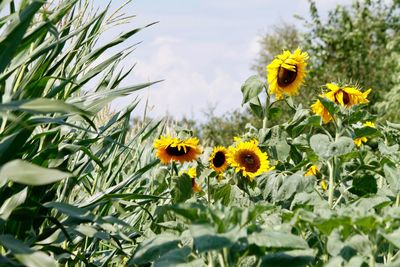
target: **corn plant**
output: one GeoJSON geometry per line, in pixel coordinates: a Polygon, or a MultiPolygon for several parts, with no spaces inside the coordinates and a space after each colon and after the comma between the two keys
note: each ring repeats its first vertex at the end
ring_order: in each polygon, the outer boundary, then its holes
{"type": "Polygon", "coordinates": [[[149,121],[134,132],[130,130],[130,117],[138,102],[138,98],[124,109],[99,120],[98,115],[114,98],[129,95],[154,83],[121,86],[121,82],[131,74],[133,66],[123,69],[120,63],[132,53],[134,46],[122,45],[147,26],[132,29],[107,42],[100,40],[106,30],[125,22],[131,18],[123,14],[121,8],[114,11],[108,5],[102,10],[93,10],[93,2],[72,0],[46,1],[33,0],[29,1],[1,1],[0,80],[1,102],[0,155],[0,233],[1,265],[18,266],[35,266],[80,265],[96,266],[123,263],[139,231],[143,203],[151,201],[154,197],[145,195],[142,185],[145,173],[152,165],[146,143],[160,123],[149,121]],[[120,50],[111,54],[111,48],[120,50]]]}

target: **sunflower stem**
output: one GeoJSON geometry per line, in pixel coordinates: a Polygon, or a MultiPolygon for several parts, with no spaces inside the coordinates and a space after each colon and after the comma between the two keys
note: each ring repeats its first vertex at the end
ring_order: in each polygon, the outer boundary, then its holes
{"type": "Polygon", "coordinates": [[[334,169],[332,165],[334,164],[329,161],[328,162],[329,176],[328,199],[328,203],[330,208],[332,209],[333,207],[334,188],[334,169]]]}
{"type": "Polygon", "coordinates": [[[263,121],[263,130],[265,131],[267,128],[268,122],[268,118],[270,107],[270,96],[268,92],[268,90],[266,86],[264,86],[266,94],[266,98],[265,107],[264,112],[265,110],[263,121]]]}
{"type": "Polygon", "coordinates": [[[210,177],[208,174],[207,181],[207,196],[209,207],[211,203],[210,188],[210,177]]]}

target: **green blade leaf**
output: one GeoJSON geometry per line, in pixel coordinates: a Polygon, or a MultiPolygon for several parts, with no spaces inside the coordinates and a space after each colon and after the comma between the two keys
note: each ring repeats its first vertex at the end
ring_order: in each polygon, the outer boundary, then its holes
{"type": "Polygon", "coordinates": [[[34,186],[43,185],[56,182],[68,177],[72,176],[72,174],[64,172],[54,169],[50,169],[44,168],[22,160],[14,160],[7,163],[1,168],[0,173],[0,184],[1,184],[8,180],[19,183],[27,185],[32,185],[34,186]]]}
{"type": "Polygon", "coordinates": [[[36,13],[42,6],[46,1],[33,1],[33,2],[16,15],[10,22],[10,24],[7,29],[2,35],[0,39],[0,73],[2,73],[6,68],[11,60],[13,59],[15,51],[16,51],[23,37],[30,25],[31,21],[36,13]]]}
{"type": "Polygon", "coordinates": [[[24,189],[17,193],[12,196],[6,200],[3,204],[0,209],[0,218],[5,221],[8,219],[14,209],[21,205],[23,203],[24,203],[27,196],[27,187],[24,188],[24,189]]]}

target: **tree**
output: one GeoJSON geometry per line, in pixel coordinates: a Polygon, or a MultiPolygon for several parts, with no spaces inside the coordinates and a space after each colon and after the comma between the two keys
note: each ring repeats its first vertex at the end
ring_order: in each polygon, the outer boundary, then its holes
{"type": "MultiPolygon", "coordinates": [[[[314,1],[309,0],[311,20],[300,19],[305,23],[305,30],[301,33],[292,25],[284,24],[275,26],[272,31],[265,34],[260,39],[261,49],[252,69],[257,71],[261,76],[265,78],[265,67],[272,61],[273,57],[285,49],[294,50],[298,45],[311,56],[308,63],[308,73],[305,86],[301,89],[297,101],[306,106],[310,105],[320,91],[322,86],[330,82],[348,83],[359,86],[363,91],[372,88],[372,92],[369,98],[372,103],[382,101],[391,100],[396,93],[395,87],[400,83],[396,79],[399,75],[398,55],[400,50],[400,1],[358,0],[354,1],[352,5],[346,6],[339,5],[328,13],[328,18],[323,21],[320,16],[314,1]],[[390,95],[385,95],[390,91],[392,91],[390,95]]],[[[385,104],[370,105],[374,112],[379,112],[378,107],[386,113],[387,109],[381,109],[385,104]]],[[[391,106],[397,104],[392,101],[391,106]]],[[[390,120],[390,116],[385,116],[390,120]]]]}
{"type": "Polygon", "coordinates": [[[296,27],[291,24],[284,23],[277,25],[273,26],[271,31],[265,33],[260,37],[259,42],[261,48],[258,56],[255,60],[254,64],[252,65],[252,69],[256,71],[262,77],[266,77],[266,66],[272,61],[275,56],[280,53],[284,50],[290,50],[292,51],[297,48],[300,44],[300,38],[299,33],[296,27]]]}
{"type": "Polygon", "coordinates": [[[369,88],[373,89],[370,99],[376,101],[382,99],[384,93],[394,86],[396,82],[394,78],[399,71],[394,53],[398,53],[400,45],[399,32],[400,28],[399,1],[360,0],[354,1],[351,6],[338,6],[333,10],[329,12],[327,22],[322,22],[314,1],[310,0],[310,7],[311,21],[306,21],[305,26],[309,29],[303,36],[302,45],[310,55],[308,86],[312,87],[317,91],[319,86],[331,81],[342,81],[358,85],[365,90],[369,88]]]}

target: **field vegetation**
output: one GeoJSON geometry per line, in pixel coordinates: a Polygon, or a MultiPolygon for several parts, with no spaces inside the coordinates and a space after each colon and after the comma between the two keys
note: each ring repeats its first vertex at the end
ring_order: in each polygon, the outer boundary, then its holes
{"type": "Polygon", "coordinates": [[[321,20],[314,2],[310,1],[311,21],[302,20],[308,28],[302,32],[292,25],[279,26],[262,38],[264,47],[254,67],[258,73],[244,81],[241,90],[246,113],[235,112],[219,117],[210,112],[206,123],[198,124],[188,119],[177,121],[171,119],[131,118],[139,101],[135,100],[121,111],[109,110],[111,101],[150,86],[159,81],[122,86],[134,68],[121,68],[121,62],[134,51],[135,46],[126,46],[126,40],[141,40],[137,36],[151,24],[132,29],[109,41],[100,41],[106,31],[131,19],[124,11],[126,6],[113,11],[110,6],[94,11],[91,1],[65,0],[50,2],[36,0],[0,1],[0,88],[1,92],[0,153],[0,266],[301,266],[400,266],[400,188],[399,53],[400,1],[359,1],[348,7],[339,6],[330,12],[326,21],[321,20]],[[278,38],[292,36],[292,43],[278,38]]]}

